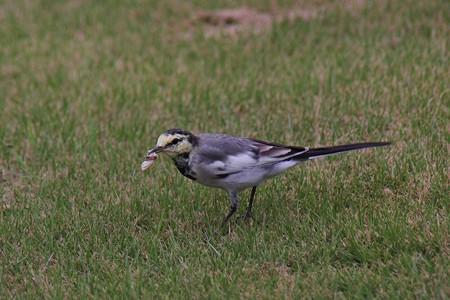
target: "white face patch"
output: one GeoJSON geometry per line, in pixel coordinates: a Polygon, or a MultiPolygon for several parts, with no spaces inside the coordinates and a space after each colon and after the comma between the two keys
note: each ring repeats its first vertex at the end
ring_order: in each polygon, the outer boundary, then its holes
{"type": "Polygon", "coordinates": [[[173,158],[180,154],[189,153],[192,149],[193,148],[191,143],[187,140],[186,135],[179,134],[169,135],[164,133],[159,136],[157,143],[157,147],[159,147],[163,148],[162,152],[173,158]],[[173,139],[177,139],[180,141],[176,144],[171,145],[171,143],[175,140],[173,139]]]}
{"type": "Polygon", "coordinates": [[[172,136],[169,136],[165,134],[161,134],[158,139],[157,142],[157,147],[164,147],[168,144],[173,140],[172,136]]]}
{"type": "Polygon", "coordinates": [[[186,137],[183,135],[177,134],[173,135],[161,134],[157,142],[157,146],[162,147],[164,147],[171,143],[174,139],[177,139],[182,140],[186,137]]]}

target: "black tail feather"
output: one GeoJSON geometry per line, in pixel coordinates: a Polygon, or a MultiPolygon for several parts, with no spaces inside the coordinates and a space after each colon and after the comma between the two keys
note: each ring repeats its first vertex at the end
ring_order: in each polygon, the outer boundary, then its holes
{"type": "Polygon", "coordinates": [[[364,143],[360,143],[343,145],[326,147],[315,148],[311,148],[307,151],[299,155],[294,157],[294,159],[303,160],[324,156],[355,150],[366,148],[375,147],[386,146],[392,144],[389,142],[368,142],[364,143]]]}

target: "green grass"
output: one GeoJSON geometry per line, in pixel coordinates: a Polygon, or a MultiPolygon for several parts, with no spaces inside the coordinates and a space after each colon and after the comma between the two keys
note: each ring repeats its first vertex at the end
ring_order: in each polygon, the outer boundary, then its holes
{"type": "MultiPolygon", "coordinates": [[[[183,1],[55,1],[5,0],[0,3],[0,169],[0,298],[275,298],[449,298],[450,241],[449,236],[449,157],[450,127],[449,65],[450,7],[447,1],[371,1],[365,2],[285,1],[274,7],[273,1],[227,1],[220,4],[198,1],[188,5],[183,1]],[[306,146],[330,145],[349,142],[393,140],[392,147],[355,152],[306,163],[270,181],[257,191],[254,215],[257,222],[231,222],[226,232],[216,233],[229,205],[226,193],[200,186],[182,177],[168,159],[161,156],[147,173],[138,169],[147,149],[153,147],[160,132],[171,127],[181,127],[197,132],[223,132],[306,146]],[[201,24],[190,21],[198,10],[244,6],[283,11],[292,7],[323,8],[316,18],[277,23],[260,33],[244,32],[236,36],[204,37],[201,24]]],[[[243,213],[250,193],[242,193],[239,214],[243,213]]]]}

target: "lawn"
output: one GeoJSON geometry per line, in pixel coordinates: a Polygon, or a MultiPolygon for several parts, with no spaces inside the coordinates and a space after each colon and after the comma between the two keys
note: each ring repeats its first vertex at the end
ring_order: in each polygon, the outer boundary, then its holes
{"type": "MultiPolygon", "coordinates": [[[[180,1],[1,0],[0,4],[0,298],[224,298],[383,298],[450,298],[449,188],[450,184],[450,65],[449,61],[450,3],[438,0],[320,1],[180,1]],[[225,229],[219,226],[230,205],[226,192],[203,187],[181,176],[168,158],[161,156],[146,173],[139,168],[147,150],[154,146],[161,131],[179,126],[193,132],[223,132],[300,146],[321,146],[366,141],[392,141],[394,145],[333,156],[301,164],[260,187],[256,195],[253,221],[241,222],[233,218],[225,229]],[[240,19],[214,13],[244,7],[249,14],[240,19]]],[[[243,214],[251,191],[244,191],[237,214],[243,214]]]]}

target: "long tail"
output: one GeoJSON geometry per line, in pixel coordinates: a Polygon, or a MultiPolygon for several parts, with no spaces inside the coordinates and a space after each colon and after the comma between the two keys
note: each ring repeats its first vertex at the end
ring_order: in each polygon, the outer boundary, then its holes
{"type": "Polygon", "coordinates": [[[311,148],[307,151],[296,156],[292,159],[299,160],[306,160],[339,153],[366,148],[375,147],[386,146],[392,144],[389,142],[365,142],[367,143],[362,143],[350,144],[335,146],[315,148],[311,148]]]}

